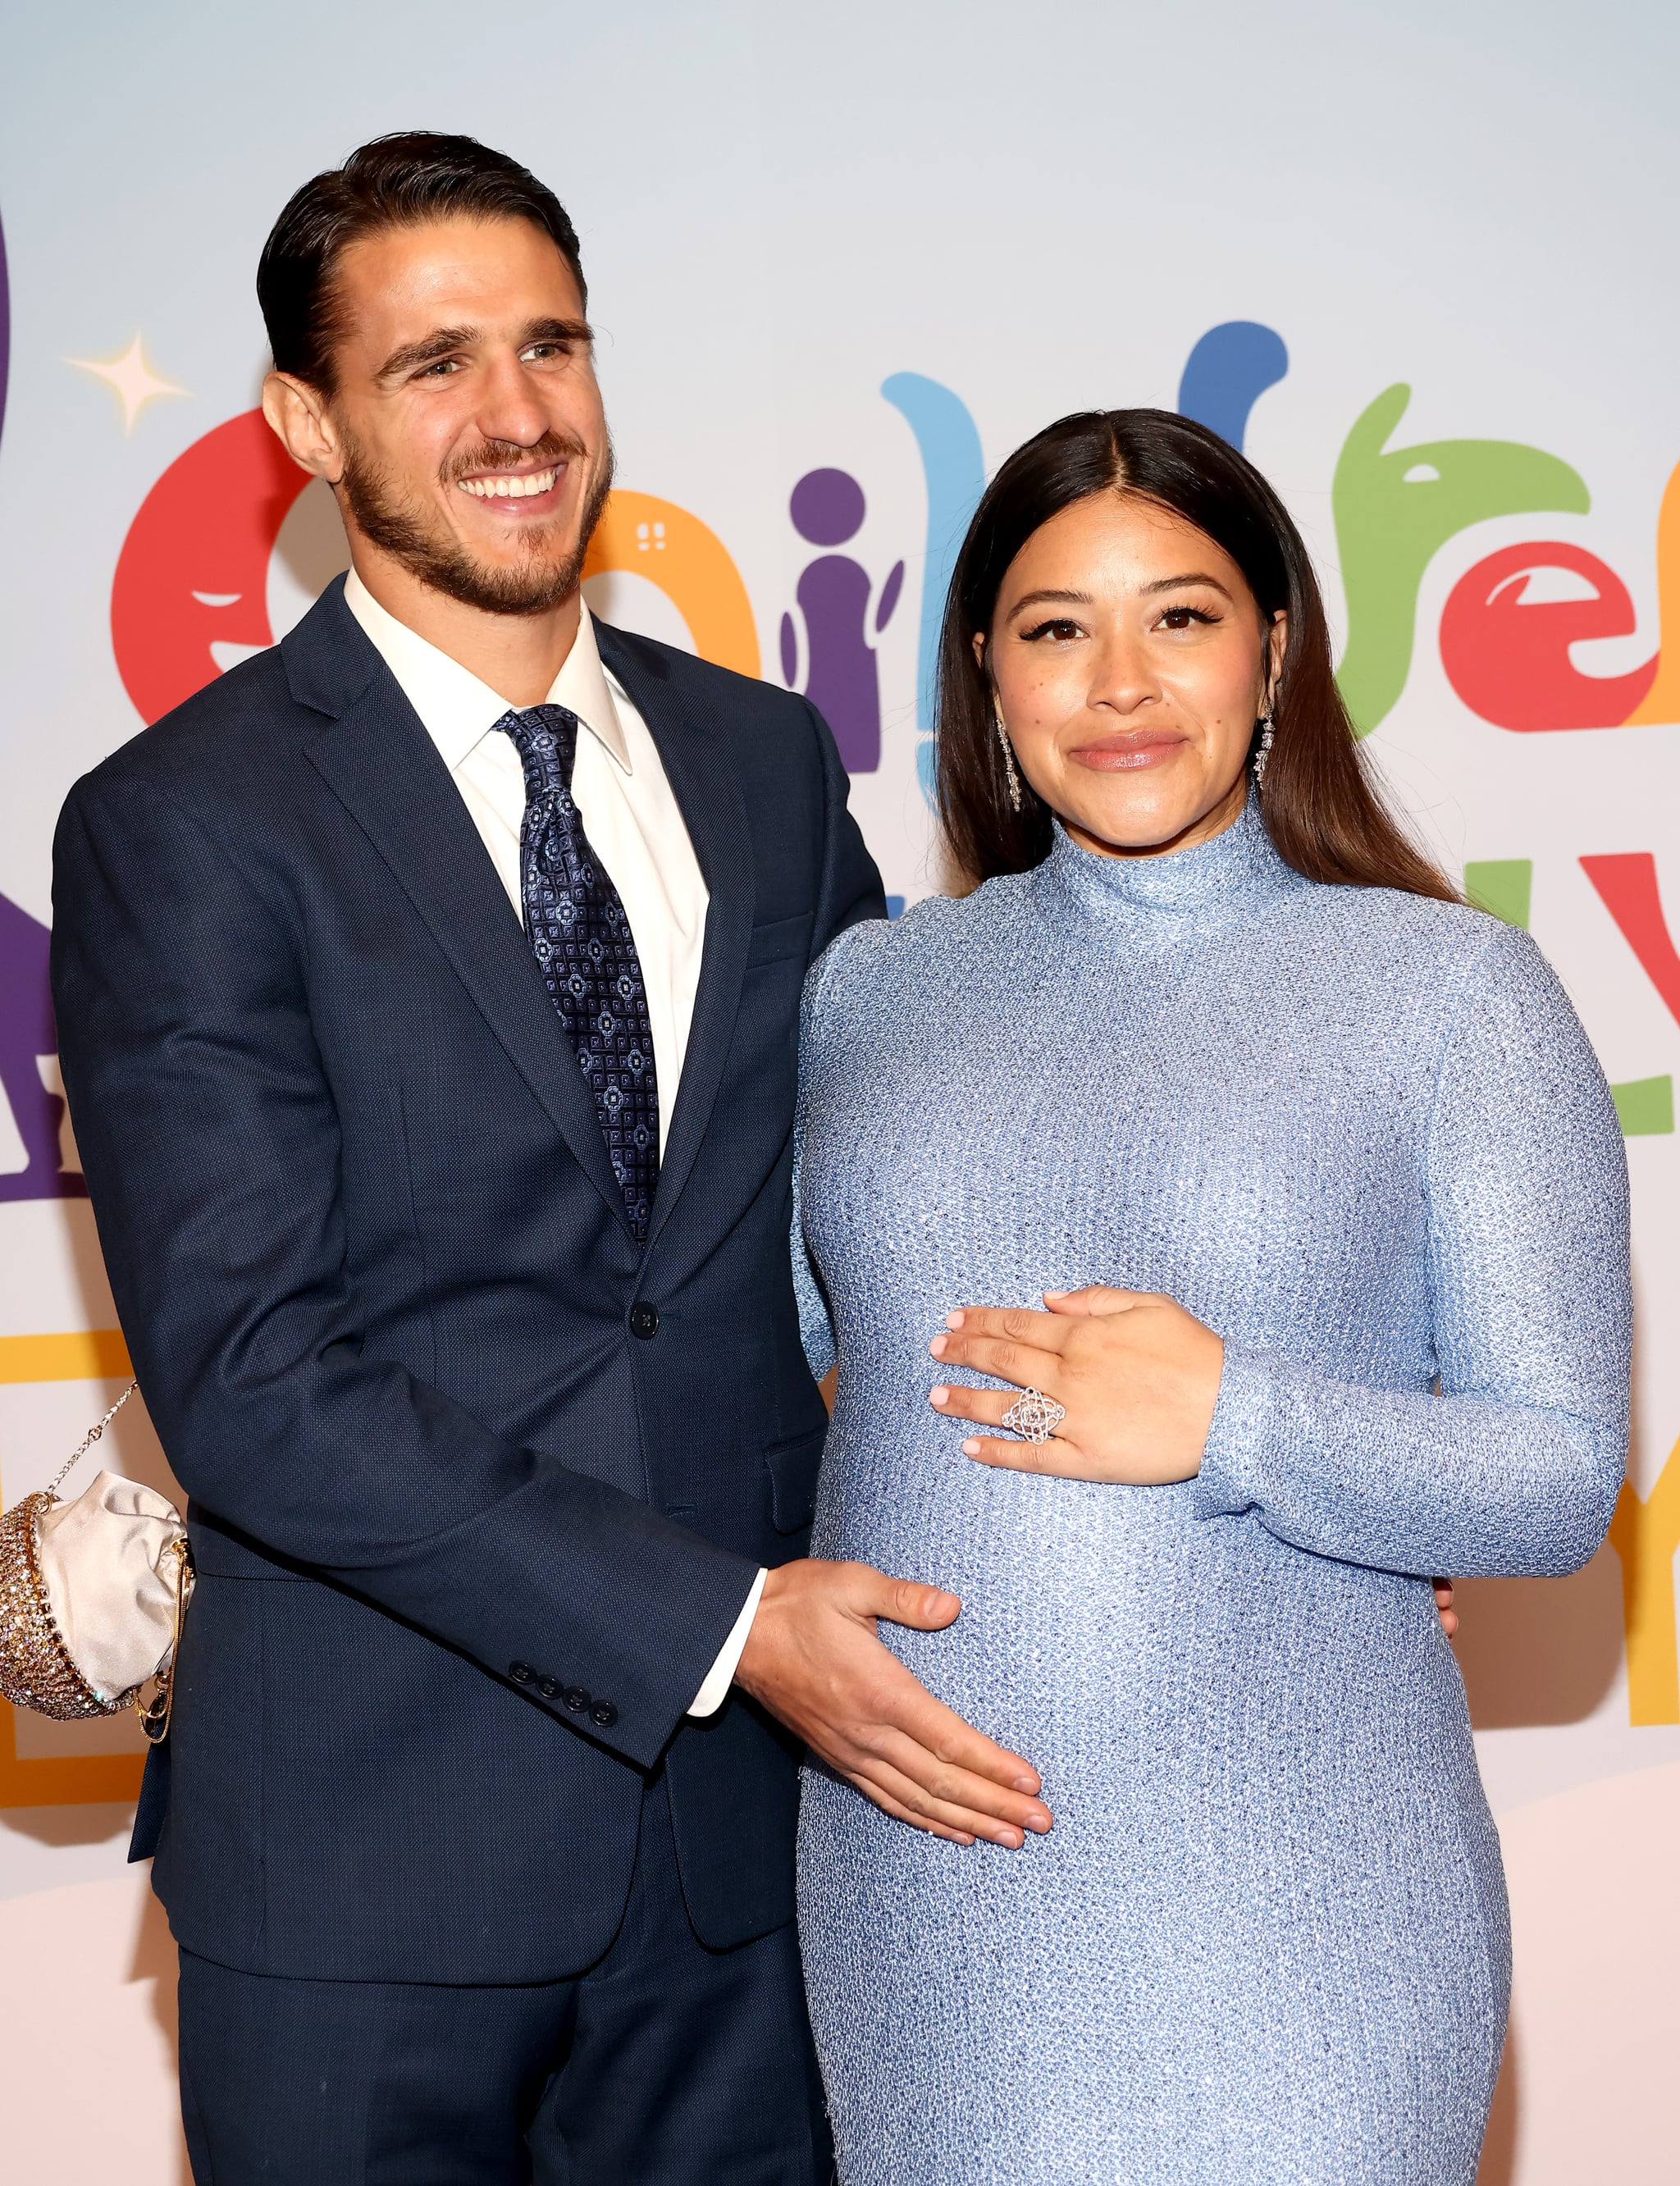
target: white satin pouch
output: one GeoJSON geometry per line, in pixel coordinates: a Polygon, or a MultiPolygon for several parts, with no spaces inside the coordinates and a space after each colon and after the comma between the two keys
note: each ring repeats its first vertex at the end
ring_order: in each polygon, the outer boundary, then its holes
{"type": "Polygon", "coordinates": [[[164,1495],[142,1484],[103,1470],[78,1499],[42,1510],[37,1522],[41,1578],[63,1643],[86,1681],[108,1706],[164,1668],[173,1648],[176,1612],[172,1547],[185,1533],[179,1516],[164,1495]]]}

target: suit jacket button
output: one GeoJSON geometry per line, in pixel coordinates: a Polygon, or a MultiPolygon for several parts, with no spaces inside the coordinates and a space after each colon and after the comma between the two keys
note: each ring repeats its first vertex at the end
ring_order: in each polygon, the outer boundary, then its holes
{"type": "Polygon", "coordinates": [[[567,1708],[574,1712],[587,1712],[591,1705],[591,1696],[586,1690],[580,1686],[566,1688],[562,1696],[567,1708]]]}
{"type": "Polygon", "coordinates": [[[602,1729],[611,1728],[618,1720],[618,1712],[614,1705],[606,1701],[596,1701],[589,1711],[591,1722],[602,1729]]]}
{"type": "Polygon", "coordinates": [[[544,1676],[537,1680],[535,1689],[542,1698],[552,1701],[556,1697],[560,1690],[557,1680],[551,1677],[544,1676]]]}
{"type": "Polygon", "coordinates": [[[529,1666],[523,1662],[516,1661],[510,1665],[509,1676],[512,1680],[521,1684],[529,1684],[533,1681],[535,1673],[529,1666]]]}
{"type": "Polygon", "coordinates": [[[657,1309],[648,1301],[638,1301],[630,1309],[629,1323],[631,1332],[640,1339],[649,1340],[657,1334],[660,1323],[657,1309]]]}

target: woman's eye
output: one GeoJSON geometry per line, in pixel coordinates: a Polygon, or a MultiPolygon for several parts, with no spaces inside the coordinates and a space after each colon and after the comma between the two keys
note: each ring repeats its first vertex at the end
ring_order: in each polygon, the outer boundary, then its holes
{"type": "Polygon", "coordinates": [[[1055,619],[1028,629],[1021,634],[1023,642],[1035,642],[1048,637],[1061,642],[1067,642],[1078,638],[1081,634],[1079,625],[1067,619],[1055,619]]]}
{"type": "Polygon", "coordinates": [[[1196,625],[1212,625],[1218,619],[1207,611],[1189,607],[1174,607],[1166,610],[1161,619],[1161,626],[1170,631],[1184,631],[1196,625]]]}

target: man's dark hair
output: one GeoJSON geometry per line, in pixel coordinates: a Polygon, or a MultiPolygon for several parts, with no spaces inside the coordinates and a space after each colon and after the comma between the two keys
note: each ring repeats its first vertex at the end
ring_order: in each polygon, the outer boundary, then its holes
{"type": "Polygon", "coordinates": [[[356,150],[340,168],[319,173],[294,193],[273,227],[260,259],[256,288],[276,367],[330,395],[334,390],[333,342],[342,331],[335,278],[339,260],[348,245],[384,230],[453,217],[525,219],[552,238],[587,300],[576,231],[554,193],[517,161],[463,135],[409,131],[375,139],[356,150]]]}

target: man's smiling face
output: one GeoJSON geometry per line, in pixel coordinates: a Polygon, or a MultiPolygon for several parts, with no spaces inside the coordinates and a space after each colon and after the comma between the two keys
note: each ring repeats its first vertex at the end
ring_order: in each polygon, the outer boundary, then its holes
{"type": "Polygon", "coordinates": [[[546,612],[578,584],[585,552],[611,485],[612,455],[581,295],[572,270],[546,233],[523,218],[454,219],[384,230],[350,245],[340,258],[333,284],[334,384],[327,407],[341,464],[334,480],[348,526],[425,583],[467,605],[497,614],[546,612]]]}

